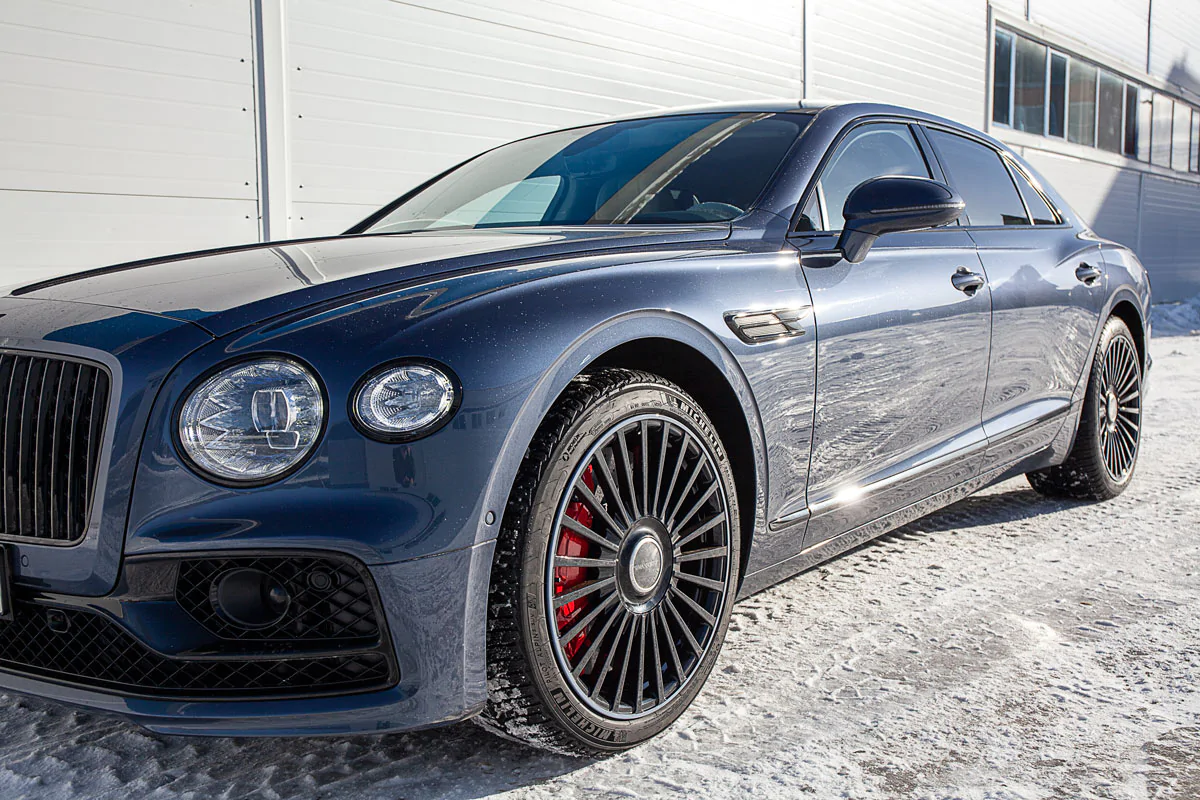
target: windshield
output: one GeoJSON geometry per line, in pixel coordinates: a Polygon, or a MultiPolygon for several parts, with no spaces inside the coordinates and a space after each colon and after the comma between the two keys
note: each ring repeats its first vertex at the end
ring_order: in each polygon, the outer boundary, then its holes
{"type": "Polygon", "coordinates": [[[756,199],[810,119],[807,115],[788,113],[711,113],[619,122],[552,133],[504,145],[466,163],[398,205],[367,230],[382,233],[517,226],[549,226],[629,224],[687,224],[730,220],[743,214],[756,199]]]}

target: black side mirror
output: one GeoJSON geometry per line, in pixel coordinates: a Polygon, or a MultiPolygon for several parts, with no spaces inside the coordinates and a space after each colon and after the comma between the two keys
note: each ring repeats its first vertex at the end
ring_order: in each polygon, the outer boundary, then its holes
{"type": "Polygon", "coordinates": [[[886,176],[867,180],[851,191],[844,204],[843,215],[845,222],[837,245],[845,259],[852,263],[860,263],[881,234],[932,228],[951,223],[963,213],[965,206],[963,199],[945,184],[927,178],[900,176],[886,176]]]}

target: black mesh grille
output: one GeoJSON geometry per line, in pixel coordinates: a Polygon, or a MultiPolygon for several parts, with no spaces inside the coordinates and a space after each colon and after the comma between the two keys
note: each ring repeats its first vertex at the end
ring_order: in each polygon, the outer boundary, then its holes
{"type": "Polygon", "coordinates": [[[289,556],[262,556],[187,560],[181,563],[176,586],[176,601],[195,619],[213,633],[223,638],[241,640],[320,640],[333,642],[378,639],[379,629],[369,576],[363,574],[363,567],[348,561],[321,557],[289,556]],[[291,598],[287,611],[278,623],[266,628],[252,630],[229,624],[215,609],[210,596],[215,580],[230,570],[242,568],[258,569],[269,574],[285,586],[291,598]]]}
{"type": "Polygon", "coordinates": [[[94,493],[102,432],[109,393],[109,375],[99,366],[64,359],[0,351],[0,480],[0,534],[59,542],[72,542],[84,536],[94,493]]]}
{"type": "Polygon", "coordinates": [[[18,601],[14,621],[0,625],[0,669],[82,684],[90,688],[110,688],[138,694],[174,697],[252,697],[309,695],[385,688],[392,681],[388,658],[378,651],[323,657],[209,660],[170,658],[152,651],[105,616],[78,609],[54,609],[18,601]],[[52,629],[50,615],[56,615],[52,629]]]}

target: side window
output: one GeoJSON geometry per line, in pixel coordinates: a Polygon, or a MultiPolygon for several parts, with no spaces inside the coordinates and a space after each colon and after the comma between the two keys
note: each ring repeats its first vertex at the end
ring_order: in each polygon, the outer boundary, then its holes
{"type": "Polygon", "coordinates": [[[842,229],[844,222],[842,212],[846,199],[852,190],[864,181],[875,177],[897,175],[931,178],[928,166],[908,126],[897,123],[873,123],[856,127],[838,147],[818,182],[816,192],[826,217],[824,229],[835,231],[842,229]]]}
{"type": "Polygon", "coordinates": [[[1058,216],[1045,199],[1033,186],[1020,170],[1010,167],[1013,178],[1016,182],[1021,195],[1024,200],[1035,225],[1049,225],[1058,224],[1060,221],[1058,216]]]}
{"type": "Polygon", "coordinates": [[[797,224],[797,231],[802,232],[809,232],[822,230],[822,221],[819,204],[818,192],[813,192],[809,197],[797,224]]]}
{"type": "Polygon", "coordinates": [[[995,150],[961,136],[930,128],[929,133],[950,182],[966,202],[966,216],[972,226],[1028,225],[1029,221],[1024,206],[1002,157],[995,150]]]}

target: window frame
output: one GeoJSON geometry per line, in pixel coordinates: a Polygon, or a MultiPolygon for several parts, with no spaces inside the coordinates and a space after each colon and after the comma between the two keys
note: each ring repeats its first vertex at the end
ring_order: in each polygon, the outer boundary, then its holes
{"type": "MultiPolygon", "coordinates": [[[[1008,172],[1012,186],[1026,214],[1027,223],[1023,225],[985,225],[975,224],[970,221],[970,210],[968,206],[965,215],[967,219],[964,227],[969,230],[1021,231],[1035,228],[1042,229],[1061,229],[1069,226],[1063,213],[1045,192],[1037,181],[1018,165],[1010,154],[977,135],[951,127],[922,121],[917,124],[922,128],[959,136],[992,151],[998,156],[1008,172]],[[1012,173],[1015,168],[1043,199],[1058,221],[1055,225],[1035,225],[1027,204],[1012,173]]],[[[947,176],[940,152],[931,138],[923,137],[938,163],[942,176],[941,180],[957,192],[947,176]]]]}
{"type": "Polygon", "coordinates": [[[1196,173],[1200,172],[1200,109],[1191,108],[1191,140],[1189,154],[1189,172],[1196,173]]]}
{"type": "Polygon", "coordinates": [[[1138,153],[1136,159],[1139,163],[1149,165],[1153,164],[1153,102],[1154,93],[1152,89],[1139,85],[1137,90],[1138,104],[1138,153]]]}
{"type": "Polygon", "coordinates": [[[1008,127],[1026,134],[1038,136],[1048,136],[1051,63],[1051,54],[1053,48],[1040,40],[1031,37],[1009,34],[1013,37],[1012,49],[1010,83],[1010,122],[1008,127]],[[1018,58],[1019,46],[1023,40],[1043,49],[1043,84],[1041,102],[1043,111],[1041,132],[1030,131],[1017,127],[1017,109],[1016,102],[1017,96],[1016,69],[1018,58]]]}
{"type": "Polygon", "coordinates": [[[1071,56],[1068,60],[1066,113],[1065,140],[1071,144],[1098,149],[1098,116],[1100,75],[1102,68],[1097,64],[1071,56]],[[1092,126],[1091,142],[1077,141],[1071,140],[1071,122],[1075,115],[1072,111],[1071,95],[1072,91],[1072,79],[1077,67],[1086,67],[1093,71],[1092,126]]]}
{"type": "Polygon", "coordinates": [[[1016,55],[1016,41],[1019,35],[1007,29],[997,26],[994,30],[993,40],[991,44],[991,57],[993,64],[990,77],[992,82],[991,92],[989,93],[990,111],[989,116],[992,124],[1011,129],[1015,129],[1013,125],[1014,115],[1015,71],[1016,55]],[[1005,37],[1009,38],[1008,89],[1008,122],[1000,122],[995,119],[995,74],[996,42],[999,37],[1005,37]]]}
{"type": "Polygon", "coordinates": [[[1095,143],[1094,147],[1100,151],[1116,155],[1124,155],[1126,99],[1126,89],[1128,82],[1118,72],[1102,67],[1097,68],[1095,115],[1096,115],[1094,139],[1095,143]],[[1120,83],[1121,89],[1118,105],[1120,112],[1120,121],[1118,130],[1119,142],[1117,150],[1110,150],[1100,145],[1101,133],[1101,88],[1106,76],[1120,83]]]}
{"type": "Polygon", "coordinates": [[[1122,149],[1120,155],[1138,162],[1138,149],[1140,138],[1140,127],[1137,112],[1140,105],[1140,87],[1135,83],[1126,79],[1124,83],[1124,90],[1122,106],[1122,149]],[[1130,152],[1129,126],[1129,99],[1131,90],[1133,94],[1134,122],[1133,152],[1130,152]]]}
{"type": "MultiPolygon", "coordinates": [[[[828,218],[825,199],[820,188],[820,182],[833,156],[855,129],[872,124],[899,124],[907,127],[933,179],[945,183],[946,179],[929,141],[923,134],[924,121],[913,118],[891,115],[882,115],[857,118],[846,124],[823,153],[811,179],[798,199],[788,229],[787,237],[807,237],[836,234],[841,231],[828,229],[828,218]],[[822,229],[813,231],[798,231],[797,226],[810,198],[816,192],[822,229]]],[[[941,226],[959,231],[959,225],[941,226]]]]}
{"type": "Polygon", "coordinates": [[[1067,141],[1067,120],[1069,104],[1069,79],[1070,65],[1072,58],[1069,54],[1047,45],[1045,96],[1045,104],[1044,137],[1063,141],[1067,141]],[[1056,55],[1064,60],[1064,74],[1062,120],[1062,135],[1057,135],[1050,133],[1050,121],[1052,73],[1053,60],[1056,55]]]}
{"type": "Polygon", "coordinates": [[[1155,90],[1151,90],[1151,118],[1150,155],[1148,163],[1153,166],[1169,170],[1173,169],[1172,165],[1174,144],[1175,98],[1165,93],[1155,90]],[[1156,101],[1160,98],[1169,105],[1168,113],[1163,119],[1170,121],[1165,127],[1165,137],[1166,143],[1165,164],[1155,160],[1155,147],[1164,147],[1159,140],[1163,133],[1160,129],[1164,127],[1158,124],[1159,118],[1156,112],[1156,101]]]}

